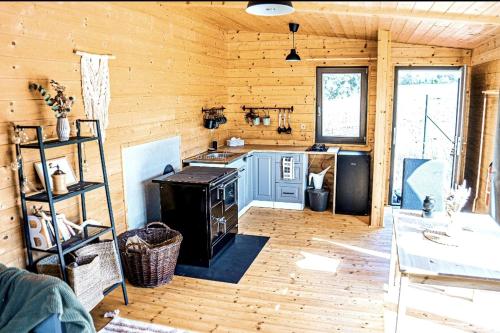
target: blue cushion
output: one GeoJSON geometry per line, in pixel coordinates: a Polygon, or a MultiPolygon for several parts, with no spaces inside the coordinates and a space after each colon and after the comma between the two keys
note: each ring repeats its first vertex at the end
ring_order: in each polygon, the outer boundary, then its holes
{"type": "Polygon", "coordinates": [[[53,314],[50,316],[34,328],[31,332],[32,333],[62,333],[64,332],[62,328],[61,322],[57,314],[53,314]]]}

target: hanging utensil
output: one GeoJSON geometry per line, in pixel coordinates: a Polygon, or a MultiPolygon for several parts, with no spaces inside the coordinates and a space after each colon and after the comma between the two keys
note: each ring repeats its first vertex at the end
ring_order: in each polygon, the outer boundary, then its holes
{"type": "Polygon", "coordinates": [[[292,129],[290,125],[291,121],[291,114],[292,112],[289,108],[288,111],[288,128],[286,129],[286,133],[289,134],[293,133],[292,132],[292,129]]]}
{"type": "Polygon", "coordinates": [[[282,133],[286,133],[286,128],[287,118],[286,109],[283,109],[283,123],[281,131],[282,133]]]}
{"type": "Polygon", "coordinates": [[[278,134],[281,134],[281,109],[278,109],[278,126],[277,130],[278,134]]]}

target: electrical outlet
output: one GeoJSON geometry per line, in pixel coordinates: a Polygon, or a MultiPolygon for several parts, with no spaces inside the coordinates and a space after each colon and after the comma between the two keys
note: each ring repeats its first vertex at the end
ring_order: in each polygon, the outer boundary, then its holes
{"type": "Polygon", "coordinates": [[[300,129],[303,130],[307,129],[306,128],[306,124],[301,123],[300,125],[300,129]]]}

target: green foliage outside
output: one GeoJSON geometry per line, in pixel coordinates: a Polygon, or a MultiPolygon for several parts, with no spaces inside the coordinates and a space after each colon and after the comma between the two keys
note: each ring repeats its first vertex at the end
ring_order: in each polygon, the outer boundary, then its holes
{"type": "Polygon", "coordinates": [[[426,84],[446,84],[456,82],[458,82],[459,76],[455,73],[446,73],[442,74],[428,73],[426,76],[426,73],[413,73],[410,72],[406,73],[400,74],[398,80],[400,85],[426,84]]]}
{"type": "Polygon", "coordinates": [[[323,96],[329,99],[347,98],[354,94],[360,94],[361,85],[360,87],[361,78],[361,74],[328,74],[323,76],[323,96]]]}

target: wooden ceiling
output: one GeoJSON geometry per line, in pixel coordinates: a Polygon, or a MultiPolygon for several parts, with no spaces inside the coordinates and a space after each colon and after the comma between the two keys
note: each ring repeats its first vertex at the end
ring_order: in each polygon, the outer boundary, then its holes
{"type": "Polygon", "coordinates": [[[500,34],[500,1],[448,1],[384,2],[380,1],[366,2],[355,1],[345,2],[323,2],[309,1],[305,2],[293,1],[295,12],[289,15],[274,17],[263,17],[246,14],[245,10],[247,1],[238,2],[191,2],[161,3],[164,6],[181,8],[191,15],[199,16],[227,31],[243,31],[288,33],[288,22],[296,22],[300,24],[299,34],[304,34],[335,37],[376,40],[378,29],[386,29],[391,31],[393,41],[399,42],[474,49],[483,42],[500,34]]]}

